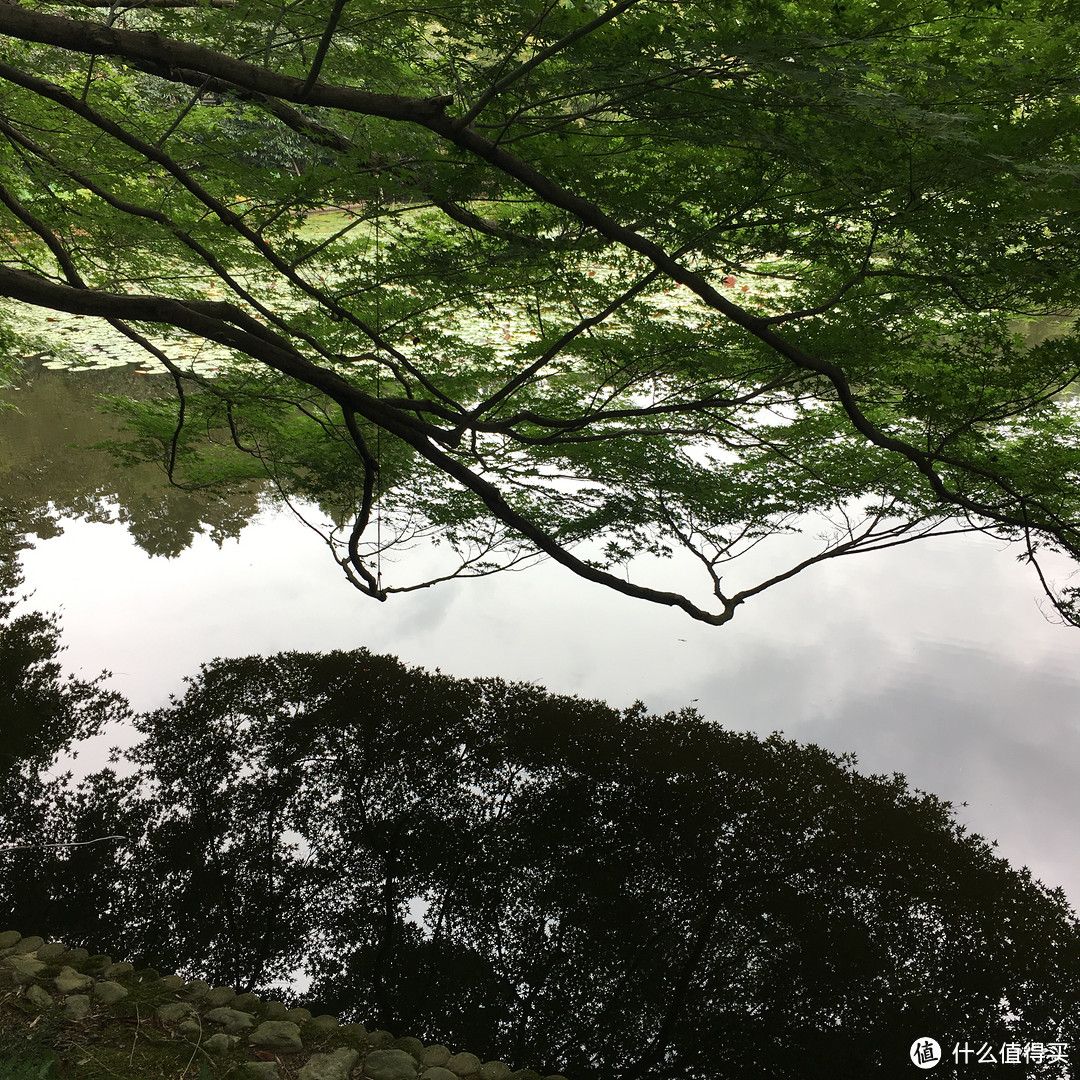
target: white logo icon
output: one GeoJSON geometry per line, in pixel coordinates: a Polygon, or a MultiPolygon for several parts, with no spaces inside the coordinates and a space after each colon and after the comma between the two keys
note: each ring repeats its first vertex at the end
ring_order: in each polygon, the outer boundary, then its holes
{"type": "Polygon", "coordinates": [[[911,1061],[920,1069],[929,1069],[938,1065],[941,1060],[941,1048],[937,1041],[929,1037],[923,1037],[918,1039],[911,1045],[910,1052],[911,1061]]]}

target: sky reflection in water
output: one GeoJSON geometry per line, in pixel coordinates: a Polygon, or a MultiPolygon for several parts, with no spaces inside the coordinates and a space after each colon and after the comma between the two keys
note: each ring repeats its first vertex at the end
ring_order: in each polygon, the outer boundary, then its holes
{"type": "MultiPolygon", "coordinates": [[[[455,675],[495,675],[540,683],[555,692],[601,698],[620,708],[639,698],[655,713],[692,704],[707,718],[735,730],[783,731],[790,737],[857,754],[862,771],[905,773],[913,785],[960,804],[961,821],[999,843],[1002,854],[1080,902],[1080,855],[1073,841],[1080,814],[1080,683],[1075,674],[1080,635],[1044,620],[1037,603],[1035,578],[997,545],[980,537],[943,539],[819,567],[744,606],[730,626],[716,629],[581,582],[552,564],[486,580],[444,585],[376,605],[349,588],[318,538],[287,513],[262,513],[240,539],[218,547],[203,535],[177,559],[151,559],[115,526],[70,521],[61,536],[38,543],[22,556],[35,607],[62,612],[67,665],[86,676],[106,667],[137,710],[159,706],[201,662],[216,656],[365,647],[455,675]]],[[[84,754],[79,763],[88,770],[102,758],[84,754]]]]}

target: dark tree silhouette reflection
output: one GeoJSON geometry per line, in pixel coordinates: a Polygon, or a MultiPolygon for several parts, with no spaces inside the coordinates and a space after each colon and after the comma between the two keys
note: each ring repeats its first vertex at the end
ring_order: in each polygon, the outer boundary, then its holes
{"type": "MultiPolygon", "coordinates": [[[[921,1034],[941,1042],[1076,1042],[1080,1000],[1080,932],[1065,899],[994,856],[990,845],[957,826],[948,803],[909,789],[903,777],[860,776],[852,760],[775,736],[763,741],[707,723],[690,710],[658,717],[493,679],[458,680],[359,651],[217,660],[191,679],[183,699],[134,721],[146,739],[131,755],[136,775],[97,774],[74,796],[50,791],[49,828],[76,839],[101,829],[131,836],[110,861],[92,847],[37,854],[35,884],[9,872],[0,887],[14,924],[34,932],[85,934],[90,947],[261,992],[283,986],[298,967],[312,979],[306,998],[370,1024],[573,1077],[664,1080],[911,1074],[907,1047],[921,1034]],[[95,912],[95,927],[65,925],[63,904],[41,905],[43,888],[95,912]]],[[[1012,1075],[1064,1076],[1058,1064],[1009,1066],[1012,1075]]]]}

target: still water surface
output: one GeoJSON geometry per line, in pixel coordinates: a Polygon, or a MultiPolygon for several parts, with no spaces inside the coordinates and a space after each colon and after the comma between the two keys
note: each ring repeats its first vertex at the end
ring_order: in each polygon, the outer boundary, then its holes
{"type": "MultiPolygon", "coordinates": [[[[151,393],[154,379],[123,367],[79,374],[49,371],[9,397],[20,411],[0,412],[0,507],[34,543],[20,554],[30,606],[61,613],[67,669],[89,679],[102,669],[138,712],[184,701],[137,722],[148,736],[125,766],[144,768],[128,790],[101,776],[85,815],[28,800],[14,812],[28,835],[56,841],[120,834],[123,840],[56,851],[5,851],[0,866],[0,906],[20,928],[273,997],[295,992],[320,1011],[578,1080],[695,1080],[897,1075],[916,1037],[1077,1044],[1076,928],[1059,903],[952,833],[935,808],[884,782],[865,782],[805,747],[725,734],[782,730],[788,738],[856,755],[864,772],[896,774],[956,805],[963,824],[1000,842],[1000,854],[1080,900],[1080,724],[1079,635],[1043,618],[1032,573],[985,536],[947,538],[823,564],[743,606],[732,623],[716,629],[580,581],[552,564],[372,602],[350,589],[319,535],[255,490],[225,503],[167,490],[153,467],[116,471],[103,454],[74,449],[110,436],[112,420],[87,411],[89,393],[151,393]],[[480,689],[401,670],[370,652],[459,676],[495,676],[662,714],[691,704],[709,723],[621,716],[486,682],[480,689]],[[219,665],[185,686],[203,662],[259,653],[270,659],[219,665]]],[[[71,764],[84,776],[106,764],[109,746],[138,741],[132,728],[110,731],[71,764]]]]}
{"type": "MultiPolygon", "coordinates": [[[[0,413],[1,498],[31,519],[50,503],[57,521],[44,527],[21,559],[34,607],[61,612],[68,669],[88,677],[105,668],[137,711],[158,706],[181,689],[183,677],[214,656],[362,647],[455,675],[497,675],[624,706],[641,699],[653,713],[693,705],[703,716],[733,730],[775,731],[840,752],[855,751],[864,772],[904,773],[912,784],[956,803],[961,821],[1000,844],[1001,854],[1080,902],[1080,784],[1080,635],[1044,618],[1034,575],[1000,545],[984,537],[954,537],[828,563],[745,605],[732,624],[717,630],[583,582],[552,564],[473,582],[450,583],[376,604],[350,589],[319,538],[285,510],[259,506],[254,495],[239,510],[198,508],[187,496],[170,496],[145,473],[113,473],[103,456],[70,450],[106,436],[109,422],[86,416],[85,393],[128,390],[147,378],[122,369],[94,376],[44,372],[33,386],[10,395],[22,413],[0,413]]],[[[102,763],[105,745],[126,739],[113,733],[78,761],[84,770],[102,763]]]]}

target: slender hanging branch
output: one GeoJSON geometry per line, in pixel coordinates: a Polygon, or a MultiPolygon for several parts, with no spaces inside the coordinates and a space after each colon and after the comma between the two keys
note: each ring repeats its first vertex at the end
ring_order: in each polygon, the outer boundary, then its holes
{"type": "Polygon", "coordinates": [[[309,73],[299,93],[299,101],[305,101],[316,83],[335,32],[348,0],[335,0],[326,28],[321,38],[309,73]]]}
{"type": "Polygon", "coordinates": [[[643,0],[621,0],[609,9],[540,51],[493,84],[478,98],[476,102],[457,122],[462,128],[471,125],[488,104],[512,85],[540,65],[596,31],[643,0]]]}

